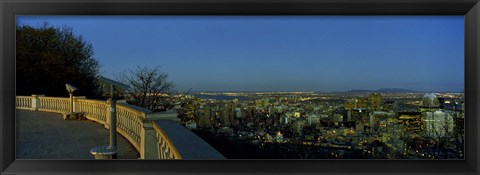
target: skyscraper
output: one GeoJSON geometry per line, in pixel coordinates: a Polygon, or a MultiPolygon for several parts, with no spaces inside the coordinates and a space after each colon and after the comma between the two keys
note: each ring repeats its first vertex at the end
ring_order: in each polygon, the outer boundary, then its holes
{"type": "Polygon", "coordinates": [[[380,111],[381,109],[381,105],[382,101],[381,94],[379,93],[371,93],[370,96],[370,107],[372,111],[380,111]]]}

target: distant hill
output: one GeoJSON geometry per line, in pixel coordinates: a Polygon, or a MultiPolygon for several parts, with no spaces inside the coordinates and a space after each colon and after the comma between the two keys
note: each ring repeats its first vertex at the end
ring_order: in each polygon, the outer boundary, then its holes
{"type": "Polygon", "coordinates": [[[348,91],[349,92],[378,92],[375,90],[363,90],[356,89],[348,91]]]}
{"type": "Polygon", "coordinates": [[[374,93],[372,92],[385,93],[406,93],[417,92],[412,90],[407,89],[395,88],[381,88],[377,90],[351,90],[347,92],[370,92],[374,93]]]}
{"type": "Polygon", "coordinates": [[[407,89],[393,88],[381,88],[376,91],[381,92],[387,93],[390,92],[417,92],[412,90],[407,89]]]}

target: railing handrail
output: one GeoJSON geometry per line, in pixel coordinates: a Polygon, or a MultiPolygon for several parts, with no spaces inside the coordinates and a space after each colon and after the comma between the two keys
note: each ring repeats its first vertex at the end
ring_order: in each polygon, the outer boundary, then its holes
{"type": "Polygon", "coordinates": [[[48,99],[63,100],[69,100],[69,98],[67,97],[54,97],[44,96],[40,96],[37,98],[44,99],[48,99]]]}
{"type": "Polygon", "coordinates": [[[106,102],[101,100],[93,99],[79,98],[75,98],[74,96],[74,100],[87,102],[98,103],[105,104],[106,102]]]}
{"type": "Polygon", "coordinates": [[[15,96],[18,98],[33,98],[33,96],[15,96]]]}
{"type": "Polygon", "coordinates": [[[138,111],[138,110],[131,108],[125,105],[119,104],[117,104],[117,108],[125,110],[129,112],[134,113],[142,117],[141,119],[144,120],[146,119],[146,113],[142,111],[138,111]]]}

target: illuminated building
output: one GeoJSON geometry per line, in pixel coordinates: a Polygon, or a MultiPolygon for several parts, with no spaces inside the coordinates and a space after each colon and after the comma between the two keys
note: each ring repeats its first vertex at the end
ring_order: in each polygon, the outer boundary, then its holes
{"type": "Polygon", "coordinates": [[[356,108],[368,108],[368,98],[359,98],[357,99],[356,100],[356,108]]]}
{"type": "Polygon", "coordinates": [[[402,125],[405,131],[414,132],[422,131],[423,127],[422,117],[422,113],[420,112],[399,112],[399,118],[398,116],[399,124],[401,124],[402,125]]]}
{"type": "Polygon", "coordinates": [[[276,134],[275,139],[276,142],[283,142],[283,135],[279,130],[276,134]]]}
{"type": "Polygon", "coordinates": [[[185,109],[186,120],[184,121],[189,122],[194,122],[195,120],[195,113],[196,107],[194,103],[192,102],[190,102],[186,104],[184,109],[185,109]]]}
{"type": "Polygon", "coordinates": [[[311,125],[320,123],[320,116],[316,114],[307,114],[308,125],[311,126],[311,125]]]}
{"type": "Polygon", "coordinates": [[[344,105],[345,110],[347,110],[347,111],[352,109],[355,108],[356,108],[356,104],[355,100],[351,99],[347,100],[345,100],[344,105]]]}
{"type": "Polygon", "coordinates": [[[211,115],[211,107],[208,105],[204,106],[201,106],[199,111],[199,115],[198,118],[199,118],[197,122],[199,127],[207,127],[207,128],[212,126],[211,115]]]}
{"type": "Polygon", "coordinates": [[[373,111],[380,111],[381,109],[381,104],[382,100],[381,95],[380,93],[374,93],[370,94],[370,109],[373,111]]]}
{"type": "Polygon", "coordinates": [[[428,93],[424,95],[420,106],[420,110],[423,112],[424,111],[435,111],[440,108],[440,103],[435,93],[428,93]]]}
{"type": "Polygon", "coordinates": [[[265,143],[269,143],[273,142],[273,137],[271,136],[267,133],[263,136],[263,142],[265,143]]]}
{"type": "Polygon", "coordinates": [[[454,126],[453,114],[447,113],[443,111],[438,110],[433,112],[431,111],[424,112],[424,126],[427,136],[433,137],[436,138],[445,136],[452,133],[454,126]]]}
{"type": "Polygon", "coordinates": [[[356,108],[352,110],[351,116],[351,120],[355,122],[357,127],[358,125],[359,127],[356,129],[359,130],[364,129],[360,126],[368,126],[370,125],[370,117],[369,112],[367,109],[363,108],[356,108]]]}
{"type": "Polygon", "coordinates": [[[286,115],[282,115],[280,119],[280,123],[285,125],[289,123],[289,116],[285,114],[286,115]]]}
{"type": "Polygon", "coordinates": [[[347,112],[347,120],[345,121],[356,121],[357,123],[360,122],[362,117],[358,115],[367,109],[368,107],[368,98],[358,98],[360,99],[356,99],[346,100],[344,103],[344,107],[347,112]]]}
{"type": "Polygon", "coordinates": [[[393,111],[394,106],[395,102],[396,101],[390,100],[385,100],[383,104],[383,111],[393,111]]]}

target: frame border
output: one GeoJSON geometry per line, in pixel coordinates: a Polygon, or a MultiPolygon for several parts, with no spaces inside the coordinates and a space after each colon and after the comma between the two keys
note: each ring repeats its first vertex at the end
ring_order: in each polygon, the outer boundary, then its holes
{"type": "Polygon", "coordinates": [[[203,1],[197,0],[107,0],[103,1],[83,0],[70,0],[66,1],[54,0],[0,0],[0,24],[1,28],[0,61],[0,174],[51,174],[55,173],[90,174],[112,174],[123,173],[140,174],[144,173],[167,174],[307,174],[463,174],[471,175],[478,174],[480,169],[479,120],[479,95],[480,21],[480,5],[478,0],[362,0],[262,0],[207,0],[203,1]],[[465,125],[466,133],[465,160],[424,160],[420,161],[408,160],[308,160],[304,161],[292,160],[217,160],[207,161],[185,160],[178,161],[126,160],[113,160],[109,161],[95,160],[15,160],[15,17],[19,15],[464,15],[465,19],[465,112],[466,116],[465,125]]]}

